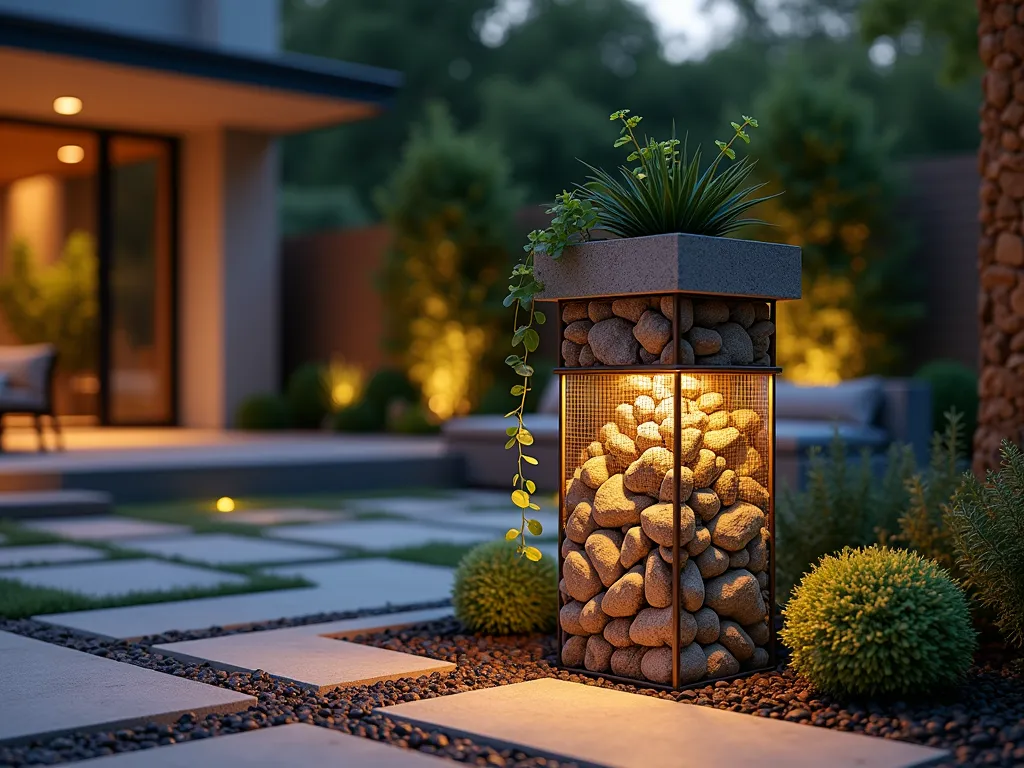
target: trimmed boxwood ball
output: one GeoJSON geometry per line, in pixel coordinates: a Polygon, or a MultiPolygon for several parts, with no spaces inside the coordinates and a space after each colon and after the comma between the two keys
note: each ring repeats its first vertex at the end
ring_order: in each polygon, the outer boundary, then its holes
{"type": "Polygon", "coordinates": [[[249,397],[241,403],[236,413],[236,425],[239,429],[260,431],[289,429],[292,425],[291,416],[288,404],[281,396],[270,394],[249,397]]]}
{"type": "Polygon", "coordinates": [[[456,618],[470,631],[497,635],[553,631],[557,609],[557,571],[554,563],[549,557],[535,562],[517,554],[515,545],[499,539],[479,545],[465,555],[456,570],[453,589],[453,605],[456,618]]]}
{"type": "Polygon", "coordinates": [[[302,429],[317,429],[321,427],[330,409],[330,394],[326,383],[324,366],[318,363],[307,363],[296,368],[288,378],[285,394],[295,426],[302,429]]]}
{"type": "Polygon", "coordinates": [[[946,420],[945,415],[951,408],[964,415],[965,435],[973,435],[977,425],[978,403],[978,377],[974,370],[958,361],[950,360],[936,360],[922,366],[915,374],[915,378],[928,382],[931,388],[932,422],[933,430],[941,432],[946,420]]]}
{"type": "Polygon", "coordinates": [[[337,411],[332,418],[332,426],[335,431],[346,432],[378,432],[384,429],[384,418],[378,411],[365,402],[360,402],[337,411]]]}
{"type": "Polygon", "coordinates": [[[944,569],[913,552],[877,547],[844,550],[836,556],[826,556],[801,581],[783,612],[786,621],[780,637],[792,651],[791,666],[820,689],[837,695],[917,695],[952,686],[961,681],[971,664],[977,642],[965,595],[944,569]]]}

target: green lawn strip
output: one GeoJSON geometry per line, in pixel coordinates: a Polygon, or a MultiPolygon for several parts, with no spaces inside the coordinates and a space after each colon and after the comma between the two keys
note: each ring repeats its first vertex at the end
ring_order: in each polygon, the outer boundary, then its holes
{"type": "Polygon", "coordinates": [[[124,595],[104,597],[91,597],[63,590],[27,585],[15,580],[0,578],[0,618],[15,619],[36,615],[166,602],[191,599],[252,593],[311,586],[307,579],[261,574],[254,574],[249,582],[241,584],[227,584],[211,588],[192,588],[157,591],[132,592],[124,595]]]}
{"type": "Polygon", "coordinates": [[[67,543],[64,539],[50,533],[22,527],[14,520],[0,520],[0,532],[6,540],[0,546],[23,546],[61,543],[67,543]]]}
{"type": "Polygon", "coordinates": [[[431,565],[456,567],[467,552],[475,546],[471,544],[429,543],[414,546],[395,549],[382,553],[365,553],[365,557],[381,557],[431,565]]]}

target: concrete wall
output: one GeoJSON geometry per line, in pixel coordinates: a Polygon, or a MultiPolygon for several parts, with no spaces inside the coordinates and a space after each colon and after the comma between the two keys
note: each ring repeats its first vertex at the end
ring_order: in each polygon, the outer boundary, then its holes
{"type": "Polygon", "coordinates": [[[232,424],[239,403],[250,394],[276,390],[279,378],[279,329],[277,189],[278,157],[276,142],[269,137],[235,132],[211,131],[187,135],[183,140],[179,269],[180,281],[179,336],[180,374],[180,422],[187,427],[220,427],[232,424]]]}
{"type": "Polygon", "coordinates": [[[279,0],[0,0],[0,11],[17,13],[54,21],[96,27],[125,34],[202,43],[236,51],[270,54],[278,50],[279,38],[279,0]]]}

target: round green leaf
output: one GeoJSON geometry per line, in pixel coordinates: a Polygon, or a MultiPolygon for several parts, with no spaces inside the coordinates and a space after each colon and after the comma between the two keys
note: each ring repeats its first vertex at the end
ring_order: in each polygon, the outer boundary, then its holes
{"type": "Polygon", "coordinates": [[[526,446],[534,444],[534,439],[531,433],[527,429],[523,428],[517,432],[516,437],[519,443],[526,446]]]}
{"type": "Polygon", "coordinates": [[[520,488],[511,493],[511,499],[516,506],[522,509],[528,508],[530,503],[530,498],[528,493],[520,488]]]}
{"type": "Polygon", "coordinates": [[[543,530],[542,524],[538,520],[534,519],[529,519],[527,522],[528,529],[532,535],[539,536],[542,534],[543,530]]]}
{"type": "Polygon", "coordinates": [[[546,322],[546,318],[544,314],[539,311],[534,311],[534,322],[538,325],[542,325],[546,322]]]}
{"type": "Polygon", "coordinates": [[[526,558],[532,561],[536,562],[541,560],[542,554],[539,549],[529,546],[524,549],[524,554],[526,558]]]}
{"type": "Polygon", "coordinates": [[[523,336],[523,343],[528,352],[532,352],[536,351],[540,343],[540,338],[538,332],[531,328],[526,330],[523,336]]]}
{"type": "Polygon", "coordinates": [[[505,535],[505,539],[508,541],[514,540],[520,535],[520,531],[514,528],[510,528],[505,535]]]}
{"type": "Polygon", "coordinates": [[[539,461],[535,458],[524,454],[522,457],[524,461],[532,465],[537,465],[539,461]]]}
{"type": "Polygon", "coordinates": [[[527,491],[532,494],[536,491],[536,485],[534,481],[530,480],[526,480],[525,485],[527,491]]]}

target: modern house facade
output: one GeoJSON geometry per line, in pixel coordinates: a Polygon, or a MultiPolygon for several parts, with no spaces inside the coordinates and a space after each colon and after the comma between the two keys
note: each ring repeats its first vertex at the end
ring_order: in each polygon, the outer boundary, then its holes
{"type": "Polygon", "coordinates": [[[278,136],[369,117],[385,107],[400,80],[396,72],[279,53],[279,0],[0,0],[0,70],[5,73],[0,95],[0,346],[46,342],[58,346],[57,413],[97,424],[220,427],[229,425],[238,403],[249,394],[276,389],[280,379],[279,336],[278,136]]]}

